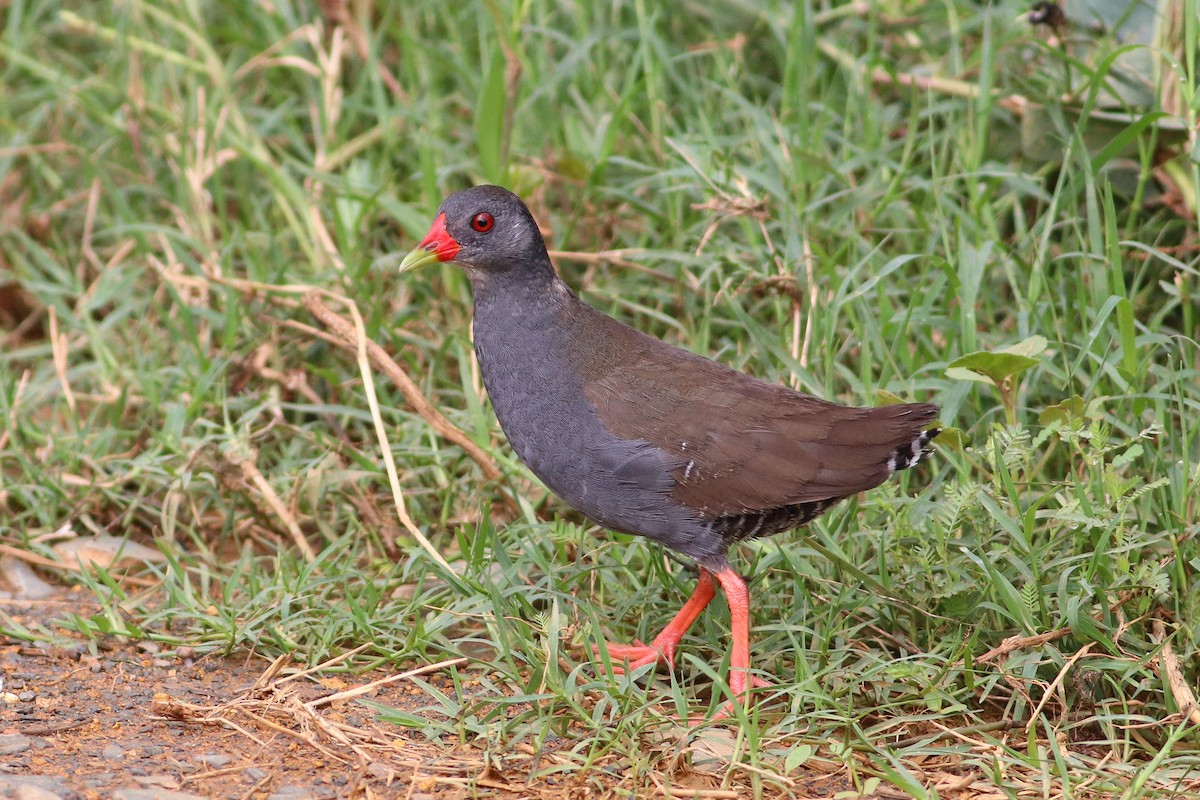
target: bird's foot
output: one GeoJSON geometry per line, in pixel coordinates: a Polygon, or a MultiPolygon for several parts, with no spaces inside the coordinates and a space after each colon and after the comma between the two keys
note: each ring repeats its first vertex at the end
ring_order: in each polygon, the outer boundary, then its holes
{"type": "Polygon", "coordinates": [[[750,690],[771,688],[773,684],[767,680],[742,669],[733,669],[730,674],[729,683],[731,691],[736,700],[731,700],[722,705],[711,717],[693,717],[688,720],[690,727],[696,727],[705,723],[720,721],[736,716],[738,708],[746,709],[751,704],[750,690]]]}
{"type": "Polygon", "coordinates": [[[715,588],[711,572],[701,566],[699,570],[699,579],[693,594],[676,615],[648,645],[636,640],[630,645],[607,643],[592,648],[594,654],[599,655],[602,649],[606,651],[613,666],[614,675],[629,672],[648,665],[659,665],[674,669],[674,656],[683,637],[699,615],[715,595],[715,588]]]}
{"type": "MultiPolygon", "coordinates": [[[[617,675],[632,672],[646,665],[661,665],[674,669],[673,658],[675,646],[666,647],[656,639],[651,645],[647,645],[638,640],[629,645],[606,643],[602,646],[607,652],[612,663],[612,672],[617,675]]],[[[593,645],[592,649],[594,654],[599,656],[602,647],[593,645]]]]}
{"type": "MultiPolygon", "coordinates": [[[[771,688],[774,684],[770,681],[764,678],[754,675],[750,675],[746,678],[750,688],[763,689],[771,688]]],[[[747,686],[743,685],[739,689],[736,681],[731,678],[731,688],[735,694],[744,694],[746,690],[747,686]]]]}

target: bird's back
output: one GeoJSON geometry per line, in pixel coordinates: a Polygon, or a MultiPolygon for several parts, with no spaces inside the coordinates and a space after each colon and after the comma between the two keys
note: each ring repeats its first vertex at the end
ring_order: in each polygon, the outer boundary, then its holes
{"type": "Polygon", "coordinates": [[[880,485],[893,471],[914,465],[924,456],[929,436],[923,429],[938,414],[936,405],[906,404],[869,408],[843,406],[752,377],[639,332],[581,303],[585,310],[577,316],[578,333],[571,341],[586,343],[579,350],[584,392],[607,428],[618,438],[647,440],[674,458],[672,500],[696,509],[706,517],[735,516],[844,497],[880,485]]]}

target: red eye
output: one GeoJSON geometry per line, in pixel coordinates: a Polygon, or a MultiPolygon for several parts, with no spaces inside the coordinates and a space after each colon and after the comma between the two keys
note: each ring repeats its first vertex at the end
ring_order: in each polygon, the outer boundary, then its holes
{"type": "Polygon", "coordinates": [[[494,227],[494,220],[491,214],[484,212],[480,212],[474,216],[471,222],[471,226],[476,232],[483,233],[489,232],[494,227]]]}

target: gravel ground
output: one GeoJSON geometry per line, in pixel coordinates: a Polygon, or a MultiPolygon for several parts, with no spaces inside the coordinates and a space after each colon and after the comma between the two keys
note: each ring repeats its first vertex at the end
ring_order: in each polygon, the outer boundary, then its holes
{"type": "MultiPolygon", "coordinates": [[[[31,800],[97,798],[181,800],[190,797],[249,798],[280,800],[344,797],[399,797],[422,800],[433,797],[514,796],[503,775],[487,769],[473,748],[446,749],[408,737],[404,729],[378,723],[369,709],[353,701],[324,703],[322,697],[387,676],[340,675],[320,680],[263,681],[270,664],[260,659],[174,656],[162,658],[151,643],[116,642],[92,656],[84,642],[74,643],[52,623],[70,613],[93,614],[76,592],[62,591],[58,597],[38,601],[0,599],[0,631],[12,625],[51,630],[63,643],[58,646],[39,646],[0,637],[0,798],[31,800]]],[[[400,681],[369,689],[365,697],[396,708],[419,710],[422,694],[411,683],[400,681]]],[[[522,784],[520,794],[538,798],[542,793],[522,784]]]]}
{"type": "MultiPolygon", "coordinates": [[[[618,760],[606,759],[580,770],[570,756],[557,756],[556,747],[571,750],[572,741],[558,740],[539,753],[522,741],[497,752],[454,741],[432,741],[415,732],[380,720],[359,698],[420,716],[431,703],[424,690],[401,673],[348,674],[324,669],[317,675],[296,676],[297,666],[285,657],[272,664],[257,656],[236,658],[163,650],[151,642],[83,640],[56,621],[99,613],[99,607],[83,591],[60,588],[41,600],[0,598],[0,797],[27,800],[186,800],[190,798],[244,798],[248,800],[298,800],[343,798],[584,800],[639,797],[647,782],[618,760]],[[5,632],[34,631],[49,644],[34,644],[5,632]]],[[[713,727],[689,745],[687,759],[668,733],[662,773],[655,769],[654,784],[676,796],[720,800],[738,800],[750,787],[726,779],[734,731],[713,727]]],[[[854,788],[836,769],[792,776],[791,797],[829,798],[854,788]]],[[[442,665],[415,665],[437,690],[453,695],[454,688],[442,665]]],[[[468,676],[462,685],[478,684],[468,676]]]]}

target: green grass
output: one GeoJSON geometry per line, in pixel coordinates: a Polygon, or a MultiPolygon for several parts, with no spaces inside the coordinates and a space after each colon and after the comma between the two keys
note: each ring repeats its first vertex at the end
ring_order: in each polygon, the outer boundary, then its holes
{"type": "MultiPolygon", "coordinates": [[[[655,546],[594,531],[529,478],[505,444],[485,400],[469,346],[470,287],[451,266],[398,280],[387,254],[406,251],[425,231],[440,197],[474,182],[501,181],[524,195],[559,251],[622,251],[619,264],[559,259],[564,275],[590,302],[642,329],[758,375],[851,404],[933,399],[950,430],[932,463],[829,513],[806,530],[739,548],[734,563],[752,579],[754,664],[776,680],[740,727],[695,735],[682,757],[749,794],[803,795],[803,777],[834,770],[841,787],[943,797],[968,776],[972,792],[1165,798],[1199,791],[1197,738],[1165,676],[1160,629],[1194,692],[1200,675],[1200,547],[1195,539],[1200,460],[1196,166],[1149,106],[1118,108],[1127,118],[1106,129],[1089,112],[1110,102],[1120,67],[1103,37],[1068,57],[1018,17],[1025,5],[882,3],[863,9],[779,3],[528,2],[351,4],[349,31],[310,5],[11,2],[0,15],[0,281],[19,284],[38,318],[18,334],[0,328],[0,541],[44,556],[61,527],[158,543],[168,561],[148,569],[149,589],[104,572],[81,578],[106,610],[63,623],[86,636],[127,635],[222,652],[293,653],[310,665],[368,642],[356,669],[470,656],[449,694],[427,683],[428,711],[391,717],[429,738],[501,751],[523,743],[555,753],[539,773],[654,790],[677,750],[670,715],[704,714],[726,700],[728,614],[718,601],[686,638],[677,675],[611,679],[588,662],[592,641],[652,637],[692,589],[689,572],[655,546]],[[322,287],[355,300],[371,338],[388,348],[426,395],[501,466],[506,480],[485,483],[476,464],[432,431],[383,377],[374,382],[409,513],[456,571],[447,573],[398,525],[355,356],[286,321],[317,325],[294,294],[235,282],[322,287]],[[1000,372],[996,383],[969,379],[950,365],[970,352],[999,352],[1034,338],[1017,373],[996,354],[973,363],[1000,372]],[[319,555],[309,563],[241,464],[253,464],[319,555]],[[984,659],[1008,637],[1059,636],[984,659]],[[916,89],[871,73],[952,78],[916,89]],[[1034,161],[1019,146],[1025,131],[1055,158],[1034,161]]],[[[1180,82],[1185,129],[1196,127],[1196,4],[1187,2],[1178,63],[1162,79],[1180,82]]],[[[7,636],[43,640],[61,632],[19,629],[0,615],[7,636]]]]}

